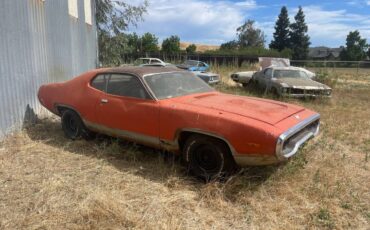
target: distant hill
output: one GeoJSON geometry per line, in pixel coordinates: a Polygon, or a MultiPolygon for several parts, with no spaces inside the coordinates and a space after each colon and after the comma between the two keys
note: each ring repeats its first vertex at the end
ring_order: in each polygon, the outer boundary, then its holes
{"type": "Polygon", "coordinates": [[[188,42],[180,42],[180,47],[183,51],[184,50],[191,44],[195,44],[197,48],[197,50],[195,51],[202,52],[209,50],[216,50],[220,48],[220,46],[216,45],[199,44],[188,42]]]}

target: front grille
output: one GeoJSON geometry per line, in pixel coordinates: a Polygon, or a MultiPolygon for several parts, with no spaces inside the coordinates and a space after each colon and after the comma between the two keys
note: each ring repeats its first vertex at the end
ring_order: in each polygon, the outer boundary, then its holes
{"type": "Polygon", "coordinates": [[[219,76],[215,75],[216,76],[212,76],[211,79],[211,80],[215,81],[213,80],[219,80],[219,76]]]}
{"type": "Polygon", "coordinates": [[[307,90],[295,88],[291,88],[290,90],[289,88],[289,92],[290,94],[307,95],[326,95],[326,91],[325,90],[311,89],[305,89],[307,90]]]}

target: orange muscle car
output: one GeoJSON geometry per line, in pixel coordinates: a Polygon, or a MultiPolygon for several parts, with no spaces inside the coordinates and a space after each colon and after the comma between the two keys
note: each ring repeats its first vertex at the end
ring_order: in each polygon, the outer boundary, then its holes
{"type": "Polygon", "coordinates": [[[170,67],[159,68],[153,67],[124,67],[120,68],[109,68],[92,70],[66,82],[43,85],[39,88],[38,96],[40,103],[51,112],[61,116],[62,127],[67,137],[74,139],[81,137],[88,137],[95,133],[100,133],[121,138],[152,147],[169,151],[181,155],[192,173],[201,178],[210,179],[226,174],[237,166],[260,165],[273,164],[284,161],[293,156],[301,145],[319,132],[319,123],[320,115],[302,107],[271,100],[225,94],[216,91],[199,78],[195,77],[189,72],[170,67]]]}

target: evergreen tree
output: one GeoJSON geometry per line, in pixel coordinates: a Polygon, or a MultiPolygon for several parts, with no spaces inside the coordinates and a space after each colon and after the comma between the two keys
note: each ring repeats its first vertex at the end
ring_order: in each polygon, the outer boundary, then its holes
{"type": "Polygon", "coordinates": [[[273,40],[271,41],[270,48],[273,49],[280,51],[286,48],[290,48],[290,35],[289,30],[290,24],[287,7],[286,9],[285,5],[284,7],[282,7],[281,11],[275,26],[275,31],[273,35],[273,40]]]}
{"type": "Polygon", "coordinates": [[[366,39],[361,38],[359,31],[355,30],[355,31],[349,33],[346,40],[346,46],[342,51],[340,55],[341,59],[341,60],[352,61],[360,61],[365,59],[366,57],[366,51],[368,47],[368,45],[366,41],[366,39]]]}
{"type": "Polygon", "coordinates": [[[291,24],[290,41],[291,48],[293,51],[293,56],[292,54],[293,59],[298,60],[303,60],[307,59],[308,53],[309,52],[310,38],[307,34],[308,30],[307,24],[305,22],[305,16],[301,6],[300,5],[298,12],[295,17],[295,22],[291,24]]]}

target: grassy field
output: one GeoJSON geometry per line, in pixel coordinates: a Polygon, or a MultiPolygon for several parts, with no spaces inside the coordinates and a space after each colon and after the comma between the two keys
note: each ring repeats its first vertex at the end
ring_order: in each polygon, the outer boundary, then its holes
{"type": "MultiPolygon", "coordinates": [[[[40,119],[38,123],[8,137],[0,143],[0,229],[16,229],[20,228],[35,229],[92,229],[99,228],[120,229],[124,228],[147,229],[354,229],[369,229],[370,221],[370,74],[366,72],[355,76],[339,71],[333,72],[325,73],[330,80],[326,79],[334,88],[333,98],[329,100],[303,100],[283,99],[289,102],[302,105],[319,112],[322,116],[321,134],[309,143],[290,161],[284,165],[254,168],[248,168],[223,183],[216,182],[208,184],[204,184],[186,175],[185,170],[177,160],[164,153],[132,144],[109,139],[71,141],[65,138],[62,132],[59,119],[55,117],[40,119]]],[[[213,68],[222,75],[222,84],[216,87],[222,91],[241,95],[265,97],[270,96],[248,91],[230,81],[228,75],[237,69],[231,68],[213,68]]]]}

